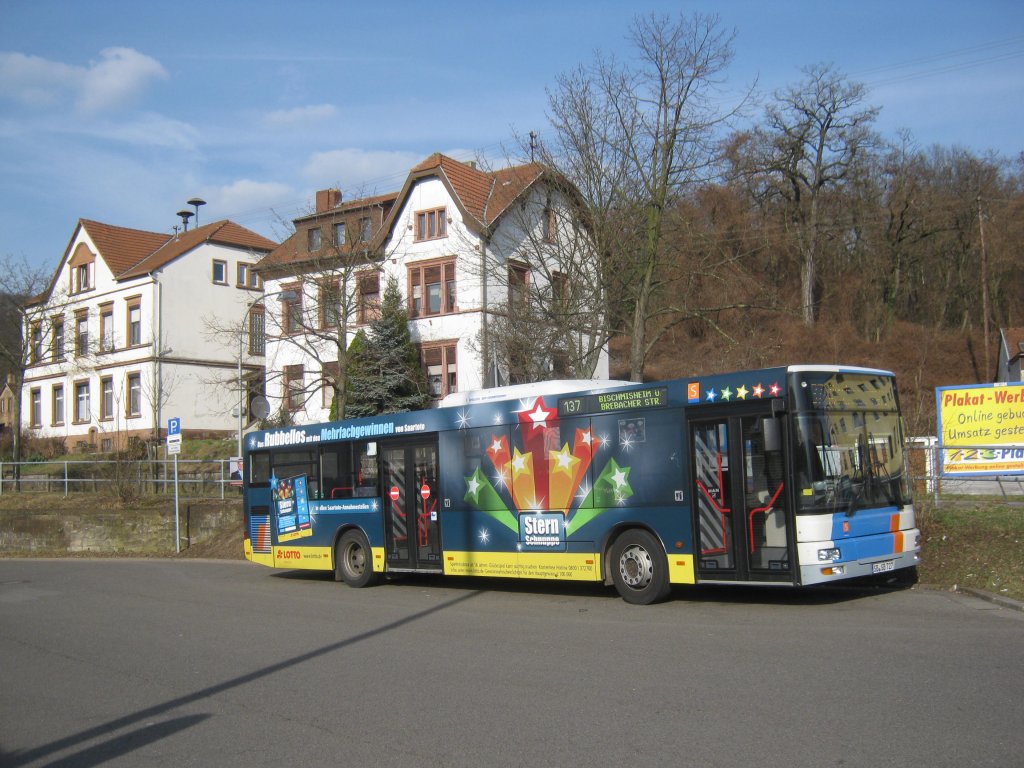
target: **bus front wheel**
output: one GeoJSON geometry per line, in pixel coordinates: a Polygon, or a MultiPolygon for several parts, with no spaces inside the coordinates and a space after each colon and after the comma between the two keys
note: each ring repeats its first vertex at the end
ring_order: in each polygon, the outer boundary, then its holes
{"type": "Polygon", "coordinates": [[[376,581],[376,575],[372,568],[372,553],[365,535],[361,531],[351,530],[344,533],[338,541],[335,547],[335,581],[343,581],[350,587],[362,587],[369,586],[376,581]]]}
{"type": "Polygon", "coordinates": [[[610,552],[610,563],[612,579],[617,590],[625,601],[635,604],[650,604],[663,600],[669,595],[670,587],[667,570],[667,558],[665,552],[657,538],[645,530],[636,529],[624,532],[615,541],[610,552]]]}

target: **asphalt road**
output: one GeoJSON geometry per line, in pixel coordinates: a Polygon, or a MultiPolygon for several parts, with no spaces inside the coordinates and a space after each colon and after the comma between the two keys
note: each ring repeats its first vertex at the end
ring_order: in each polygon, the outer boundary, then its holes
{"type": "Polygon", "coordinates": [[[0,766],[611,766],[1012,766],[1024,764],[1024,613],[966,596],[920,589],[892,592],[713,589],[678,591],[671,602],[649,607],[630,606],[599,586],[413,578],[356,591],[317,575],[275,572],[242,562],[155,560],[0,560],[0,766]]]}

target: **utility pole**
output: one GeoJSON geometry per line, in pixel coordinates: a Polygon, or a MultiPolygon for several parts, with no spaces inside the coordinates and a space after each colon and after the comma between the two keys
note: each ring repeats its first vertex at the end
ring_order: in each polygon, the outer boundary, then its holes
{"type": "Polygon", "coordinates": [[[981,255],[981,270],[983,313],[983,340],[985,351],[985,370],[984,375],[987,383],[990,369],[989,332],[989,301],[987,279],[987,256],[985,244],[981,198],[979,193],[977,200],[981,255]]]}

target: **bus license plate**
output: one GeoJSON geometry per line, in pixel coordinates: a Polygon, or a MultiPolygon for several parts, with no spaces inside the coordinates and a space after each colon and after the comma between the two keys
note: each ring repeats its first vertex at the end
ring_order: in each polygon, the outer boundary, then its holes
{"type": "Polygon", "coordinates": [[[881,573],[893,571],[895,562],[894,560],[889,560],[872,564],[872,573],[881,573]]]}

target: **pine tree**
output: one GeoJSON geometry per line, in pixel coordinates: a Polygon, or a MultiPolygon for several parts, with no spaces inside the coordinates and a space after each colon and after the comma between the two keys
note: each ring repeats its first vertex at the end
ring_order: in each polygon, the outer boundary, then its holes
{"type": "Polygon", "coordinates": [[[428,407],[431,400],[416,348],[412,342],[408,327],[408,315],[403,306],[397,282],[392,279],[388,282],[382,300],[380,316],[370,324],[369,335],[357,334],[349,348],[350,355],[348,377],[349,397],[346,415],[351,417],[410,411],[428,407]]]}

